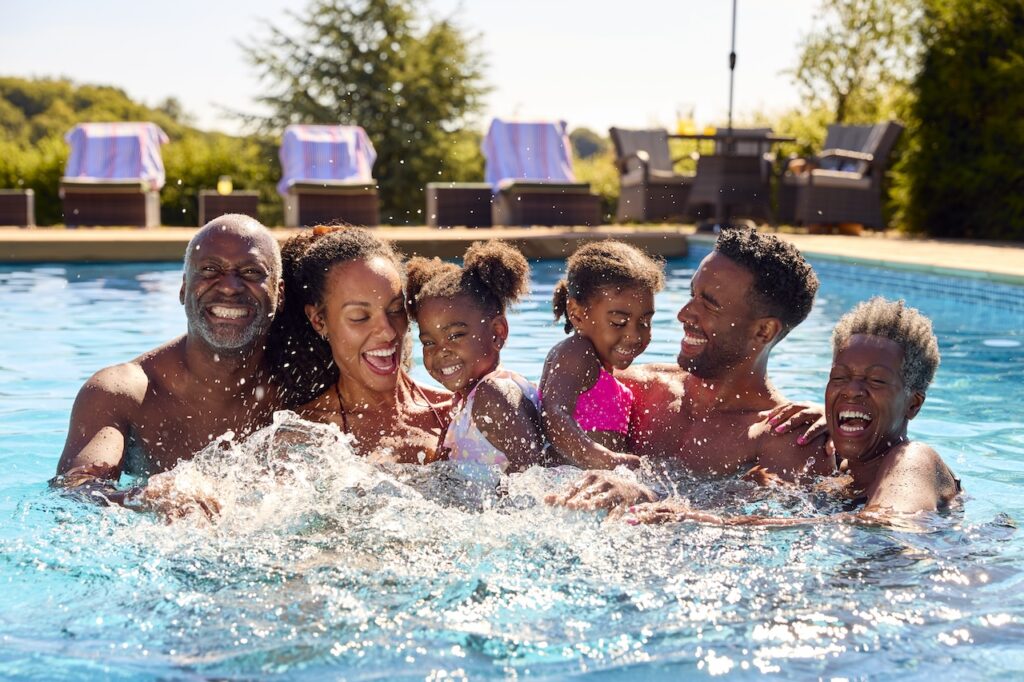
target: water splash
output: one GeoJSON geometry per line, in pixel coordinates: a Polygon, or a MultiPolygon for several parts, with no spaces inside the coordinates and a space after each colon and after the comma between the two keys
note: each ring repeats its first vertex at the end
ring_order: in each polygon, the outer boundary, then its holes
{"type": "MultiPolygon", "coordinates": [[[[631,678],[638,666],[678,674],[754,677],[771,672],[797,676],[866,674],[881,648],[908,647],[908,659],[941,648],[963,658],[975,638],[1022,629],[1021,600],[1007,596],[1005,610],[967,619],[967,594],[978,591],[1009,595],[1020,588],[1020,572],[1000,562],[989,538],[1013,532],[1011,528],[948,528],[939,534],[909,535],[889,530],[834,526],[776,531],[691,525],[633,527],[601,516],[548,507],[542,500],[579,476],[578,469],[536,467],[512,476],[442,462],[423,467],[373,463],[355,455],[338,429],[279,412],[272,425],[241,443],[228,434],[171,473],[173,485],[217,499],[221,512],[211,518],[198,511],[173,520],[119,509],[83,509],[50,494],[25,506],[23,516],[52,519],[37,539],[2,544],[14,588],[25,590],[24,604],[39,604],[40,594],[60,595],[66,606],[45,615],[38,627],[4,617],[0,634],[15,653],[0,655],[0,669],[15,677],[38,666],[43,649],[61,661],[103,661],[132,677],[175,675],[320,677],[340,671],[348,678],[559,676],[601,670],[631,678]],[[17,658],[18,641],[33,654],[17,658]]],[[[670,467],[647,466],[635,475],[642,482],[686,496],[696,506],[722,510],[806,515],[830,510],[812,495],[753,487],[741,481],[699,482],[670,467]]]]}

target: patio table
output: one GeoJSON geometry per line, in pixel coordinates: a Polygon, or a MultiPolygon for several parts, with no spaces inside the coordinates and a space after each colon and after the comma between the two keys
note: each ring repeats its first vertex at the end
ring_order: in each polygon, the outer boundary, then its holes
{"type": "Polygon", "coordinates": [[[739,132],[717,132],[713,134],[678,134],[668,136],[675,139],[693,140],[698,143],[712,141],[719,153],[698,156],[696,174],[689,198],[689,206],[711,206],[711,213],[699,227],[728,226],[735,215],[772,220],[770,171],[763,156],[774,144],[795,141],[793,137],[770,134],[755,134],[739,132]]]}

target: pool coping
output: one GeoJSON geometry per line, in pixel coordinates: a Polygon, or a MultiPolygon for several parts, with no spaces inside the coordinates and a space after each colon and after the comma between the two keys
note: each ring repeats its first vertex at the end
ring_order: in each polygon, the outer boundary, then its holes
{"type": "MultiPolygon", "coordinates": [[[[963,278],[1024,287],[1024,247],[1013,243],[1002,244],[962,241],[918,239],[899,235],[851,237],[847,236],[795,234],[778,232],[779,237],[793,243],[808,257],[832,262],[877,267],[926,274],[963,278]],[[985,269],[972,262],[975,267],[949,264],[954,251],[962,255],[974,252],[974,261],[988,257],[985,269]],[[865,251],[884,249],[886,255],[865,255],[865,251]]],[[[717,238],[714,234],[694,233],[688,236],[691,243],[711,247],[717,238]]]]}
{"type": "MultiPolygon", "coordinates": [[[[823,260],[1024,286],[1024,244],[923,239],[892,233],[856,236],[820,235],[775,232],[809,256],[823,260]]],[[[697,233],[691,225],[664,224],[660,225],[608,225],[596,227],[516,227],[439,229],[420,226],[375,228],[381,235],[394,242],[406,254],[451,258],[460,256],[474,240],[496,238],[512,241],[531,259],[563,258],[585,240],[611,238],[624,240],[665,258],[686,256],[689,243],[711,246],[716,238],[713,234],[697,233]]],[[[186,244],[198,228],[168,227],[149,229],[115,228],[74,229],[0,227],[0,263],[135,262],[180,262],[186,244]]],[[[295,228],[273,228],[279,242],[296,233],[295,228]]]]}
{"type": "MultiPolygon", "coordinates": [[[[596,227],[534,227],[462,228],[388,227],[374,228],[374,232],[393,242],[403,254],[452,258],[461,256],[474,241],[498,238],[514,243],[530,259],[565,258],[583,242],[604,239],[618,239],[635,244],[653,254],[667,258],[683,257],[688,253],[687,230],[681,225],[627,226],[608,225],[596,227]]],[[[71,229],[34,228],[0,228],[0,263],[135,262],[181,262],[188,241],[198,228],[165,228],[145,229],[117,228],[71,229]]],[[[274,228],[273,233],[280,243],[297,232],[296,228],[274,228]]]]}

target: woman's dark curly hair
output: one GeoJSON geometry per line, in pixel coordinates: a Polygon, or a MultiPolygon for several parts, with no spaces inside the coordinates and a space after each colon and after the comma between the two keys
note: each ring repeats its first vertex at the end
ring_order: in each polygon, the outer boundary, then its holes
{"type": "Polygon", "coordinates": [[[286,407],[295,407],[307,403],[339,380],[339,371],[333,360],[329,343],[315,331],[305,313],[305,305],[322,305],[328,274],[333,266],[357,260],[368,260],[379,257],[391,261],[402,274],[402,260],[392,245],[363,228],[319,226],[299,233],[287,240],[282,248],[282,273],[285,286],[284,304],[275,317],[268,340],[268,356],[282,390],[282,400],[286,407]]]}
{"type": "Polygon", "coordinates": [[[781,321],[782,327],[778,340],[782,339],[810,313],[819,284],[818,279],[813,269],[794,245],[774,235],[759,233],[752,229],[728,229],[721,232],[715,245],[715,250],[750,272],[754,278],[749,299],[757,315],[775,317],[781,321]]]}
{"type": "Polygon", "coordinates": [[[567,310],[569,298],[585,305],[599,289],[610,287],[621,289],[640,288],[656,293],[664,287],[664,262],[655,259],[634,246],[614,240],[586,243],[567,259],[567,277],[556,284],[553,296],[553,308],[556,321],[565,315],[565,331],[569,333],[572,329],[567,310]]]}
{"type": "Polygon", "coordinates": [[[462,267],[438,259],[416,258],[410,259],[406,265],[406,299],[410,317],[417,319],[419,307],[423,301],[432,298],[451,298],[461,295],[469,296],[489,319],[504,313],[507,306],[517,301],[528,291],[529,265],[526,259],[515,247],[500,241],[474,242],[465,253],[462,267]]]}

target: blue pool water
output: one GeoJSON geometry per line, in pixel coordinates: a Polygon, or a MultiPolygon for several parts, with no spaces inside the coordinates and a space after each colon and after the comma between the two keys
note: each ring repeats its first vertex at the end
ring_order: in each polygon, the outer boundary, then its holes
{"type": "MultiPolygon", "coordinates": [[[[500,491],[467,484],[444,464],[422,469],[378,469],[352,456],[332,432],[283,419],[258,442],[202,455],[184,474],[216,479],[226,511],[214,524],[191,518],[169,524],[151,516],[75,504],[48,491],[74,394],[90,372],[157,345],[183,330],[178,266],[154,264],[0,267],[0,679],[200,679],[204,678],[401,679],[563,678],[592,674],[599,679],[759,678],[936,679],[1020,678],[1024,673],[1024,544],[1013,522],[1024,518],[1024,347],[1024,287],[815,261],[823,285],[812,316],[775,350],[770,375],[790,398],[820,400],[830,357],[827,335],[842,312],[873,294],[905,298],[933,318],[944,360],[911,436],[931,442],[965,481],[965,509],[936,520],[929,534],[831,525],[774,531],[681,525],[644,529],[545,507],[536,500],[574,477],[571,469],[534,470],[505,479],[500,491]],[[288,446],[280,435],[298,430],[316,446],[288,446]]],[[[512,334],[505,363],[536,380],[544,353],[563,334],[550,320],[549,296],[562,263],[536,264],[533,297],[511,318],[512,334]]],[[[742,482],[704,484],[680,480],[679,490],[715,510],[764,509],[794,514],[822,513],[829,505],[813,498],[748,490],[742,482]]],[[[659,297],[654,341],[642,361],[673,361],[680,337],[674,313],[683,303],[699,254],[668,263],[669,287],[659,297]]],[[[641,474],[665,486],[661,471],[641,474]]]]}

